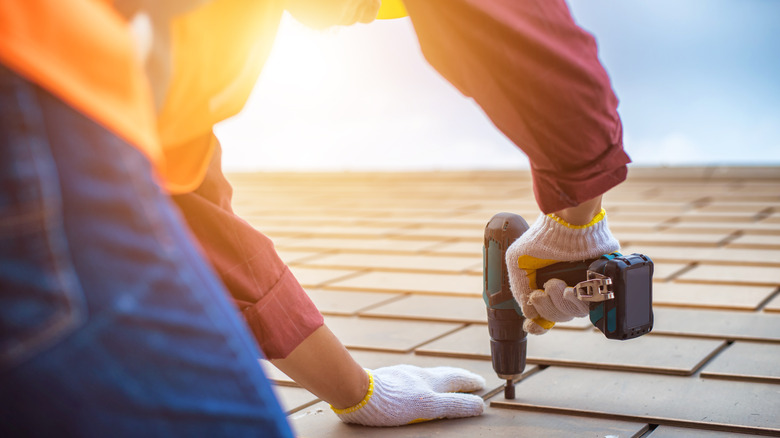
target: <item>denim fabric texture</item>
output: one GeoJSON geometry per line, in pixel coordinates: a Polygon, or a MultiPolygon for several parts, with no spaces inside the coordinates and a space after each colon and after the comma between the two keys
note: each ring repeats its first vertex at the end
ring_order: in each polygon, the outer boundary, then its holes
{"type": "Polygon", "coordinates": [[[139,151],[43,90],[0,65],[0,436],[140,436],[269,437],[292,436],[284,415],[258,362],[261,353],[216,276],[193,244],[190,233],[170,201],[154,181],[151,165],[139,151]]]}

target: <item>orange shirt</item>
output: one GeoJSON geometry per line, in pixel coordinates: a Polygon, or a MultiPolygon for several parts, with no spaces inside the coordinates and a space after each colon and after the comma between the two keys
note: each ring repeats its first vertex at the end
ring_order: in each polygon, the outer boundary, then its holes
{"type": "Polygon", "coordinates": [[[271,50],[283,10],[283,0],[216,0],[173,20],[171,25],[172,75],[166,97],[158,117],[159,136],[164,152],[166,165],[162,169],[163,178],[169,191],[177,194],[194,190],[202,181],[215,145],[210,135],[213,125],[238,113],[245,104],[271,50]]]}
{"type": "MultiPolygon", "coordinates": [[[[194,190],[202,181],[215,145],[210,135],[213,125],[238,113],[245,103],[270,53],[283,10],[283,0],[216,0],[173,20],[171,26],[172,76],[166,98],[155,123],[153,104],[145,75],[135,52],[127,24],[113,9],[109,0],[22,0],[18,1],[0,1],[0,62],[48,91],[145,152],[155,164],[167,189],[175,194],[194,190]]],[[[394,9],[388,18],[405,13],[400,1],[390,2],[394,9]]]]}
{"type": "Polygon", "coordinates": [[[68,104],[145,152],[155,164],[160,165],[162,158],[155,130],[154,109],[150,91],[140,62],[137,58],[127,24],[112,8],[107,0],[21,0],[17,1],[0,1],[0,62],[20,75],[42,87],[68,104]]]}
{"type": "MultiPolygon", "coordinates": [[[[245,104],[271,50],[283,11],[284,0],[214,0],[214,1],[174,20],[171,29],[173,67],[172,76],[166,98],[158,118],[158,127],[165,156],[164,179],[169,192],[182,193],[196,189],[205,175],[215,144],[211,132],[213,125],[238,113],[245,104]]],[[[378,18],[396,18],[406,16],[406,11],[401,0],[383,0],[378,18]]]]}

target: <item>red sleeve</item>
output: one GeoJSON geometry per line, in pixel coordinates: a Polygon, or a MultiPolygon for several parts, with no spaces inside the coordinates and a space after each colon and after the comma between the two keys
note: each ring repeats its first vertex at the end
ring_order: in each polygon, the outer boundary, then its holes
{"type": "Polygon", "coordinates": [[[602,194],[625,179],[629,160],[623,149],[621,120],[617,112],[618,100],[612,89],[609,77],[599,60],[595,38],[575,24],[564,0],[404,0],[425,57],[436,70],[465,95],[474,99],[497,127],[529,156],[537,202],[545,214],[573,206],[602,194]]]}
{"type": "Polygon", "coordinates": [[[251,331],[257,340],[268,359],[286,358],[299,344],[324,323],[323,317],[290,271],[286,269],[276,285],[263,296],[260,300],[245,308],[243,312],[251,331]]]}
{"type": "Polygon", "coordinates": [[[201,247],[245,317],[250,329],[268,359],[284,358],[312,333],[324,323],[324,319],[301,286],[275,251],[272,241],[234,213],[230,205],[232,188],[221,172],[220,156],[221,150],[218,145],[203,183],[193,192],[173,197],[201,247]]]}

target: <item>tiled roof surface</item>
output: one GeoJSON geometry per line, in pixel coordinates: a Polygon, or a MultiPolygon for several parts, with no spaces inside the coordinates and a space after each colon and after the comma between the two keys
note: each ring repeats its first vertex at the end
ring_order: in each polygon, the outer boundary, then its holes
{"type": "Polygon", "coordinates": [[[237,212],[274,240],[278,250],[324,314],[327,323],[365,368],[411,362],[423,366],[451,365],[467,368],[484,376],[488,382],[486,414],[476,418],[436,421],[386,430],[343,425],[324,404],[268,365],[269,376],[278,383],[279,395],[298,436],[352,437],[365,436],[417,437],[422,436],[471,437],[517,436],[722,437],[738,434],[780,435],[780,168],[632,168],[627,182],[607,194],[605,202],[612,230],[621,241],[623,253],[642,252],[655,260],[654,304],[655,322],[652,334],[624,342],[607,340],[584,319],[560,325],[544,336],[529,338],[527,368],[514,400],[506,400],[490,363],[489,341],[482,292],[482,240],[486,222],[497,212],[512,211],[533,222],[538,214],[527,172],[327,173],[232,174],[237,212]]]}

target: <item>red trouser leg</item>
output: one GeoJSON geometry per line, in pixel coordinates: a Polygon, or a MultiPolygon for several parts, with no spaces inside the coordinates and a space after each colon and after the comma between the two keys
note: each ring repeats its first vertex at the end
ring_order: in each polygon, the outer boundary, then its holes
{"type": "Polygon", "coordinates": [[[232,188],[221,172],[221,148],[217,146],[203,182],[195,192],[172,196],[198,241],[242,312],[265,355],[270,359],[286,357],[290,352],[323,323],[323,318],[301,286],[277,254],[270,240],[233,212],[231,206],[232,188]]]}
{"type": "Polygon", "coordinates": [[[574,23],[564,0],[404,0],[425,56],[429,63],[464,94],[477,102],[497,127],[527,154],[531,163],[536,200],[543,212],[548,213],[573,206],[602,194],[625,179],[629,160],[622,147],[622,126],[617,110],[618,101],[612,90],[609,77],[599,61],[594,38],[574,23]]]}

